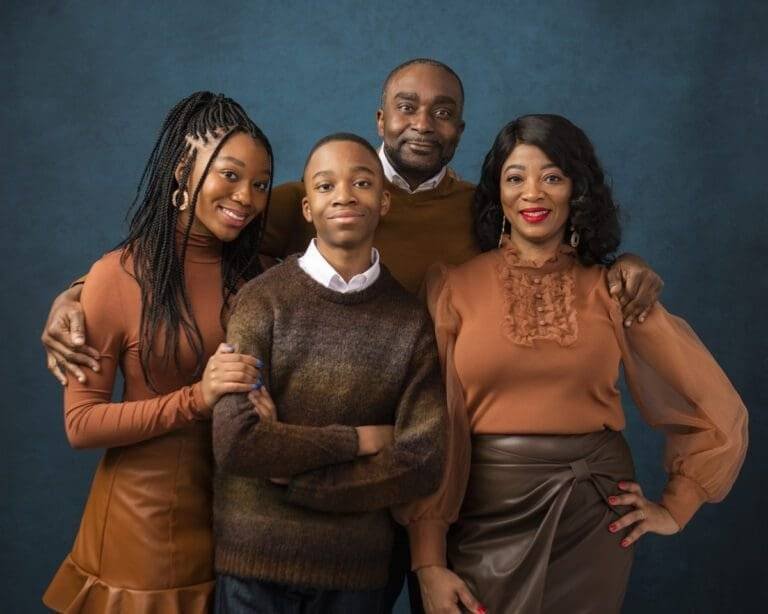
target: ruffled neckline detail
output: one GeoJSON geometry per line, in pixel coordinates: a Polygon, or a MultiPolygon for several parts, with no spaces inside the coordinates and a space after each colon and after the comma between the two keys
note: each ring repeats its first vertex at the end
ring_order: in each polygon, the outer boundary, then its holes
{"type": "MultiPolygon", "coordinates": [[[[213,235],[196,232],[191,228],[188,238],[185,259],[187,262],[206,263],[213,263],[220,262],[222,258],[222,242],[213,235]]],[[[184,236],[184,227],[180,222],[176,228],[176,234],[177,248],[181,248],[184,236]]]]}
{"type": "Polygon", "coordinates": [[[530,347],[538,340],[553,341],[564,347],[573,345],[578,337],[578,325],[577,314],[574,306],[575,292],[574,266],[576,262],[576,254],[574,249],[566,245],[561,246],[551,258],[540,264],[521,258],[519,252],[508,243],[500,249],[500,258],[497,270],[505,305],[505,315],[502,325],[502,334],[515,344],[530,347]]]}

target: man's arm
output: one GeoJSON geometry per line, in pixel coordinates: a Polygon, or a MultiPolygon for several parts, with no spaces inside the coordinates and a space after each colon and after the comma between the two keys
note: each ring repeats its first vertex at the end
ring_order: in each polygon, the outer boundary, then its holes
{"type": "Polygon", "coordinates": [[[63,386],[67,386],[67,372],[82,383],[86,383],[87,377],[81,367],[88,367],[95,372],[99,371],[99,353],[93,347],[86,345],[84,312],[80,300],[84,277],[75,282],[72,286],[57,296],[52,305],[40,339],[46,351],[46,366],[63,386]]]}
{"type": "Polygon", "coordinates": [[[625,326],[629,328],[636,319],[640,324],[644,321],[654,304],[658,301],[664,284],[660,276],[652,270],[646,262],[638,256],[627,253],[620,256],[608,271],[607,280],[610,294],[620,301],[625,326]]]}

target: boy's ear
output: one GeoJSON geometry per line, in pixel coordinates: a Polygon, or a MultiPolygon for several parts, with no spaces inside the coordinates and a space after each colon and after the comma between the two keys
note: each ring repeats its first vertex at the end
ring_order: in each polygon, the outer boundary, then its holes
{"type": "Polygon", "coordinates": [[[389,191],[385,190],[382,193],[382,197],[380,207],[380,216],[385,216],[389,212],[391,204],[391,196],[389,191]]]}
{"type": "Polygon", "coordinates": [[[301,202],[302,213],[305,220],[310,223],[313,223],[313,220],[310,207],[309,200],[305,195],[301,202]]]}

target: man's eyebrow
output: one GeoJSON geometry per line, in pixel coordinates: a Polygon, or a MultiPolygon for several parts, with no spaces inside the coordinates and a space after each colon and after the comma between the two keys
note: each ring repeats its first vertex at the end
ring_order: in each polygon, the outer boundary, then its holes
{"type": "Polygon", "coordinates": [[[244,162],[238,159],[231,156],[219,156],[217,159],[231,162],[241,167],[245,167],[246,166],[244,162]]]}
{"type": "Polygon", "coordinates": [[[458,104],[457,100],[450,96],[444,95],[439,95],[435,97],[434,102],[436,104],[451,104],[456,105],[458,104]]]}
{"type": "Polygon", "coordinates": [[[414,101],[418,101],[419,99],[418,95],[414,92],[398,92],[393,96],[396,98],[400,98],[405,100],[414,101]]]}

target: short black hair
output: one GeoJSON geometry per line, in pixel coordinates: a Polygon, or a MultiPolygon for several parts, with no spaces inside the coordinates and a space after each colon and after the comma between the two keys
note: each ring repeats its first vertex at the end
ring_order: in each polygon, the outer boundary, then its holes
{"type": "Polygon", "coordinates": [[[475,234],[482,252],[494,249],[499,243],[503,217],[500,195],[500,180],[503,163],[518,144],[529,144],[537,147],[573,181],[573,191],[570,206],[570,217],[562,242],[567,242],[573,230],[579,233],[580,241],[576,249],[577,256],[582,265],[610,264],[620,243],[621,233],[618,207],[592,144],[584,132],[564,117],[552,114],[522,115],[504,126],[497,136],[483,163],[482,172],[474,195],[473,210],[475,234]]]}
{"type": "Polygon", "coordinates": [[[378,153],[368,140],[354,133],[342,132],[337,132],[321,138],[314,144],[306,158],[304,165],[304,171],[305,171],[313,154],[321,147],[330,142],[352,142],[357,144],[369,151],[376,160],[383,174],[383,170],[378,153]]]}
{"type": "Polygon", "coordinates": [[[458,75],[451,67],[444,63],[434,59],[428,58],[414,58],[402,63],[394,68],[387,76],[383,84],[381,92],[380,104],[383,109],[385,101],[387,89],[392,79],[402,70],[410,66],[415,65],[424,64],[434,66],[442,69],[452,76],[457,82],[459,86],[461,95],[460,108],[463,110],[465,95],[462,81],[458,75]]]}

